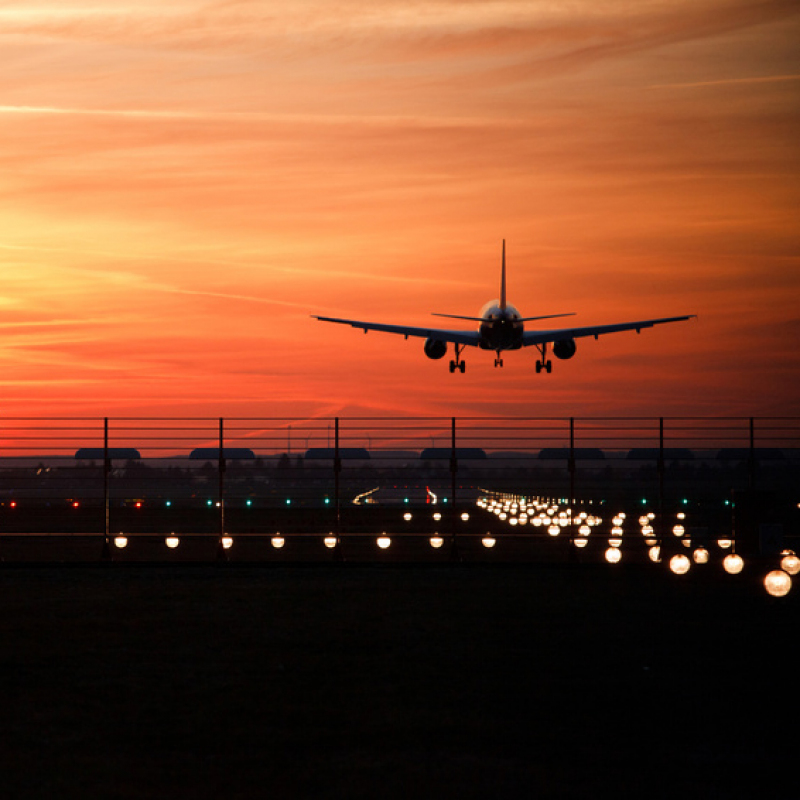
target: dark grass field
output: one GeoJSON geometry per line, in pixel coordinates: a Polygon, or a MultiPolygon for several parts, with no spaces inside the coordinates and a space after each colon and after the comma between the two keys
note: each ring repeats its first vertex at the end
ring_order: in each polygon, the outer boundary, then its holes
{"type": "Polygon", "coordinates": [[[11,798],[317,798],[668,797],[739,798],[800,796],[800,785],[792,780],[798,759],[798,591],[779,601],[768,597],[753,573],[733,577],[694,570],[683,578],[637,566],[572,565],[272,566],[112,566],[8,566],[0,570],[0,795],[11,798]]]}

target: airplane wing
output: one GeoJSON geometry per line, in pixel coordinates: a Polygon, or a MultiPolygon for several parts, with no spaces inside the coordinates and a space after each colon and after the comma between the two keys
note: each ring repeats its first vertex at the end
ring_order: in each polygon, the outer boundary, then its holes
{"type": "Polygon", "coordinates": [[[367,322],[345,319],[334,318],[312,315],[312,317],[322,321],[348,325],[356,328],[363,329],[365,333],[371,330],[402,335],[406,338],[410,336],[433,339],[463,345],[478,346],[480,341],[480,335],[478,331],[449,330],[406,326],[367,322]]]}
{"type": "Polygon", "coordinates": [[[693,318],[697,315],[682,316],[647,320],[632,322],[582,327],[567,328],[551,330],[528,331],[523,333],[523,346],[538,345],[558,341],[590,336],[597,338],[601,335],[616,332],[635,330],[639,333],[641,329],[652,327],[659,324],[688,320],[693,318]]]}

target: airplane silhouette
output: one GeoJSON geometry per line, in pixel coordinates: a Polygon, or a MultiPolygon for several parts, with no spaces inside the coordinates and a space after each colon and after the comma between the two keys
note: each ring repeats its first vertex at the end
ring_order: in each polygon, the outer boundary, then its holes
{"type": "Polygon", "coordinates": [[[441,359],[446,355],[448,342],[454,345],[455,359],[450,361],[450,372],[465,372],[465,362],[461,357],[464,347],[471,346],[496,352],[495,367],[503,367],[502,352],[532,346],[538,348],[541,358],[536,361],[536,372],[552,372],[552,361],[547,358],[548,345],[552,345],[552,353],[559,359],[571,359],[577,350],[575,339],[590,336],[598,337],[610,333],[633,330],[639,333],[641,329],[660,324],[689,320],[697,315],[689,315],[593,326],[525,331],[523,323],[574,315],[575,312],[523,318],[517,309],[506,300],[506,274],[505,241],[503,239],[500,298],[484,305],[477,317],[449,314],[432,314],[437,316],[470,321],[479,323],[477,331],[453,330],[377,323],[312,315],[316,320],[349,325],[367,332],[372,330],[403,335],[406,339],[410,336],[425,338],[424,353],[429,359],[441,359]]]}

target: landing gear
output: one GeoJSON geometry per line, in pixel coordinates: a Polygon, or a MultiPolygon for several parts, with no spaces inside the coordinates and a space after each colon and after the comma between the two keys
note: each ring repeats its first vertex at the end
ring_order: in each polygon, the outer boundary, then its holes
{"type": "Polygon", "coordinates": [[[500,352],[498,349],[497,353],[497,357],[495,358],[494,365],[497,369],[497,367],[502,367],[503,365],[503,360],[501,356],[500,357],[500,352]]]}
{"type": "Polygon", "coordinates": [[[549,374],[552,372],[552,361],[547,358],[547,343],[545,342],[536,346],[541,355],[541,359],[536,361],[536,373],[539,374],[543,370],[549,374]]]}
{"type": "Polygon", "coordinates": [[[455,360],[451,360],[449,366],[450,373],[454,373],[457,369],[463,374],[465,371],[465,362],[460,359],[460,355],[466,345],[455,344],[455,360]]]}

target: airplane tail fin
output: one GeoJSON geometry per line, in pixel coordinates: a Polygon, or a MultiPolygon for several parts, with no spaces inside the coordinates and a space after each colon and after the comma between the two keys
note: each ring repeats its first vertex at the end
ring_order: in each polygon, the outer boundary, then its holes
{"type": "Polygon", "coordinates": [[[505,311],[506,307],[506,271],[505,248],[505,238],[502,245],[502,261],[501,280],[500,303],[500,309],[505,311]]]}

